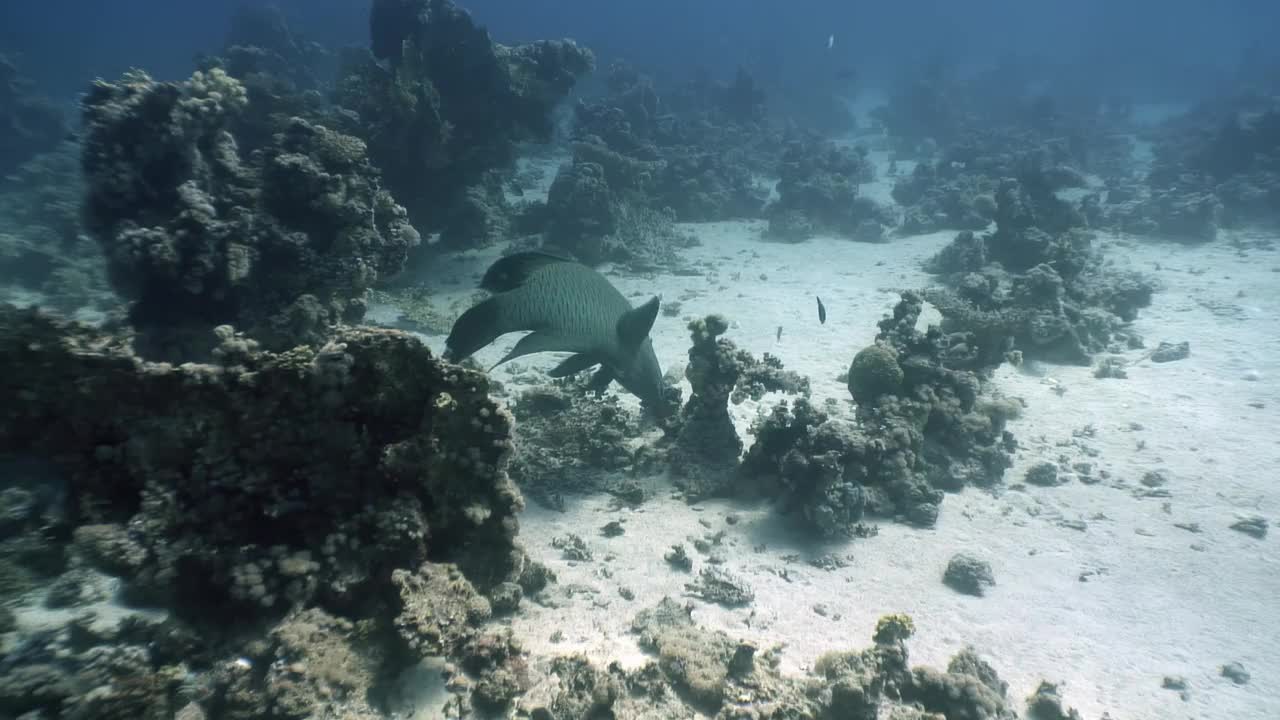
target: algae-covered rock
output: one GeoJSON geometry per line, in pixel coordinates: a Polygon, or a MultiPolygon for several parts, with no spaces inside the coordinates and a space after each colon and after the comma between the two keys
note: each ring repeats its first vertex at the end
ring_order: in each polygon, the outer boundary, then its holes
{"type": "Polygon", "coordinates": [[[750,604],[754,599],[754,593],[744,580],[722,568],[711,566],[703,568],[696,580],[685,585],[685,589],[691,594],[706,601],[732,607],[750,604]]]}
{"type": "Polygon", "coordinates": [[[1042,486],[1054,486],[1063,483],[1060,479],[1057,466],[1053,463],[1047,462],[1040,462],[1027,469],[1024,477],[1026,482],[1033,485],[1042,486]]]}
{"type": "Polygon", "coordinates": [[[1246,670],[1242,663],[1235,661],[1224,664],[1220,669],[1220,675],[1225,678],[1229,679],[1237,685],[1244,685],[1249,683],[1252,675],[1246,670]]]}
{"type": "Polygon", "coordinates": [[[711,710],[718,708],[723,702],[738,644],[723,632],[703,630],[693,622],[688,608],[682,607],[670,598],[664,598],[657,607],[640,612],[632,622],[632,631],[640,635],[640,644],[644,648],[657,653],[659,666],[672,684],[695,706],[711,710]]]}
{"type": "Polygon", "coordinates": [[[273,711],[285,717],[315,717],[340,712],[346,717],[374,718],[376,714],[368,702],[367,696],[377,680],[384,653],[362,627],[348,620],[334,617],[316,608],[294,612],[271,631],[273,661],[267,666],[266,693],[271,697],[273,711]]]}
{"type": "Polygon", "coordinates": [[[913,669],[911,689],[907,696],[923,705],[926,710],[940,713],[948,720],[1012,720],[1018,716],[1007,705],[1001,694],[985,684],[980,677],[963,673],[942,672],[932,668],[917,667],[913,669]]]}
{"type": "Polygon", "coordinates": [[[1160,342],[1157,348],[1151,352],[1150,358],[1152,362],[1161,363],[1171,362],[1184,359],[1190,356],[1190,344],[1186,341],[1176,343],[1164,342],[1160,342]]]}
{"type": "MultiPolygon", "coordinates": [[[[595,668],[584,656],[569,656],[555,659],[551,668],[558,677],[558,691],[546,712],[555,719],[611,717],[611,708],[626,691],[622,681],[612,673],[595,668]]],[[[538,717],[536,709],[533,717],[538,717]]]]}
{"type": "Polygon", "coordinates": [[[491,604],[480,595],[455,565],[426,563],[414,572],[399,569],[393,573],[392,580],[399,588],[403,609],[396,619],[396,625],[404,641],[423,656],[456,655],[465,642],[473,638],[478,631],[478,626],[492,615],[491,604]]]}

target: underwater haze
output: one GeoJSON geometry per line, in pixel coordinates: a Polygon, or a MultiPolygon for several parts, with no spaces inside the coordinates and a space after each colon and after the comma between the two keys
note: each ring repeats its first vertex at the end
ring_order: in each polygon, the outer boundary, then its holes
{"type": "Polygon", "coordinates": [[[56,0],[0,6],[0,720],[175,719],[886,720],[1274,720],[1280,717],[1280,562],[1271,528],[1280,518],[1280,54],[1273,45],[1280,7],[1270,2],[765,2],[761,0],[314,0],[110,3],[56,0]]]}

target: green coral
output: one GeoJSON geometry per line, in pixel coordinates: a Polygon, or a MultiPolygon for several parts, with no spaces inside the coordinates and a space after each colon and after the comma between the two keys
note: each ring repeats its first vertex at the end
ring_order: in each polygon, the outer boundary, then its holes
{"type": "Polygon", "coordinates": [[[896,393],[901,387],[904,379],[904,372],[899,364],[896,351],[886,344],[876,343],[861,350],[855,356],[850,367],[848,377],[848,388],[854,400],[859,403],[865,403],[883,395],[896,393]]]}

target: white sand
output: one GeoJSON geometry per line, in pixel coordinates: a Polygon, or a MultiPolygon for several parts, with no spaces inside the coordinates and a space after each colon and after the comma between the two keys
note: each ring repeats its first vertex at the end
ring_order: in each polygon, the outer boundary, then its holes
{"type": "MultiPolygon", "coordinates": [[[[721,501],[691,507],[663,492],[636,511],[610,510],[608,497],[570,498],[564,514],[531,505],[523,518],[521,538],[532,554],[557,572],[559,608],[526,604],[513,626],[534,654],[581,652],[601,661],[643,662],[627,624],[636,612],[669,595],[679,597],[691,576],[671,570],[661,558],[668,545],[724,529],[726,567],[748,579],[757,596],[750,608],[731,611],[697,602],[698,621],[765,644],[784,644],[784,668],[802,672],[824,651],[867,646],[877,617],[898,610],[912,614],[918,630],[910,645],[914,663],[941,665],[967,643],[978,647],[1008,682],[1017,708],[1042,678],[1065,683],[1065,698],[1087,717],[1272,719],[1280,717],[1280,562],[1275,551],[1276,534],[1259,541],[1227,527],[1247,513],[1280,520],[1276,467],[1280,466],[1278,294],[1280,259],[1273,251],[1236,252],[1225,239],[1201,248],[1103,237],[1110,259],[1154,274],[1165,286],[1134,326],[1153,348],[1159,340],[1191,341],[1191,358],[1167,364],[1136,361],[1127,379],[1095,380],[1089,367],[1040,366],[1048,378],[1006,367],[994,379],[1001,392],[1026,399],[1028,409],[1011,427],[1022,447],[1005,480],[1018,483],[1028,466],[1064,455],[1112,474],[1100,483],[989,492],[973,489],[946,498],[936,529],[920,530],[885,521],[874,538],[816,546],[794,532],[764,504],[721,501]],[[998,583],[983,599],[960,595],[940,582],[948,558],[960,550],[990,561],[998,583]],[[550,540],[569,531],[586,538],[597,559],[577,566],[563,561],[550,540]],[[1138,481],[1148,469],[1165,473],[1169,498],[1137,498],[1138,481]],[[1243,662],[1253,681],[1239,687],[1218,673],[1222,663],[1243,662]],[[824,572],[803,561],[827,553],[851,559],[845,569],[824,572]],[[1160,686],[1163,675],[1184,675],[1190,686],[1189,701],[1160,686]],[[612,519],[624,519],[626,535],[606,540],[597,529],[612,519]],[[1179,529],[1173,523],[1199,523],[1202,533],[1179,529]],[[1063,520],[1086,522],[1084,531],[1060,525],[1063,520]],[[724,523],[729,511],[742,516],[736,527],[724,523]],[[630,602],[619,595],[620,586],[635,592],[630,602]]],[[[666,367],[684,364],[689,343],[685,320],[718,311],[735,322],[727,337],[758,356],[767,351],[812,380],[815,400],[848,397],[837,377],[898,299],[892,289],[927,285],[919,263],[951,240],[952,231],[870,246],[827,237],[792,246],[762,241],[759,222],[692,225],[704,244],[685,255],[705,271],[700,277],[613,278],[625,294],[660,294],[681,303],[681,318],[660,316],[654,330],[655,349],[666,367]],[[825,326],[816,322],[815,293],[829,309],[825,326]]],[[[462,280],[451,296],[465,296],[496,250],[437,266],[432,286],[449,274],[462,280]]],[[[733,409],[744,437],[758,406],[749,402],[733,409]]],[[[515,340],[508,338],[482,353],[481,361],[495,361],[515,340]]],[[[551,368],[558,358],[533,356],[520,365],[551,368]]],[[[698,571],[707,559],[689,548],[698,571]]],[[[497,378],[512,382],[504,367],[497,378]]]]}

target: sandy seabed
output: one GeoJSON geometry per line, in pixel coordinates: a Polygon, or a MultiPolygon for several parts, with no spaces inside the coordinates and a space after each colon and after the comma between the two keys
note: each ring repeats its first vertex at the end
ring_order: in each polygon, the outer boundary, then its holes
{"type": "MultiPolygon", "coordinates": [[[[697,602],[696,621],[766,646],[782,644],[784,669],[801,673],[824,651],[868,646],[878,616],[907,611],[919,629],[909,645],[914,663],[944,666],[949,656],[970,643],[992,661],[1016,698],[1028,695],[1042,678],[1065,683],[1065,698],[1088,718],[1280,718],[1280,563],[1272,536],[1259,540],[1228,527],[1244,515],[1275,518],[1280,504],[1280,390],[1273,379],[1280,375],[1280,257],[1270,250],[1247,250],[1249,237],[1225,237],[1211,245],[1194,247],[1100,235],[1110,261],[1155,275],[1163,287],[1134,325],[1150,347],[1163,340],[1191,342],[1189,359],[1154,364],[1141,349],[1126,353],[1128,379],[1096,379],[1088,366],[1001,367],[993,381],[999,392],[1026,400],[1026,411],[1009,426],[1021,444],[1003,489],[965,489],[946,498],[936,528],[923,530],[883,521],[876,537],[814,545],[763,502],[709,501],[691,505],[670,495],[662,477],[647,481],[659,491],[636,510],[615,508],[608,497],[569,497],[564,513],[531,504],[522,519],[521,542],[559,576],[558,607],[530,604],[512,622],[519,637],[534,654],[584,653],[597,661],[637,665],[645,660],[628,628],[632,616],[666,596],[681,597],[690,575],[672,569],[661,557],[671,544],[726,531],[720,547],[727,568],[748,580],[757,597],[749,607],[732,610],[697,602]],[[957,551],[990,561],[998,584],[980,598],[955,593],[940,581],[947,561],[957,551]],[[1028,466],[1064,456],[1110,475],[1094,485],[1075,481],[1053,488],[1018,486],[1028,466]],[[572,532],[587,540],[594,562],[565,562],[551,539],[572,532]],[[1152,470],[1163,473],[1169,497],[1149,497],[1139,479],[1152,470]],[[1241,686],[1220,675],[1221,664],[1241,662],[1253,678],[1241,686]],[[1190,688],[1188,700],[1160,686],[1165,675],[1184,676],[1190,688]],[[825,571],[806,562],[827,554],[847,561],[847,567],[825,571]],[[625,535],[607,540],[597,530],[612,519],[624,522],[625,535]]],[[[814,401],[850,402],[839,376],[898,298],[896,290],[930,284],[920,264],[954,237],[947,232],[866,245],[828,237],[794,245],[766,242],[759,222],[687,225],[703,242],[683,255],[701,274],[652,278],[610,277],[629,298],[655,293],[681,304],[679,317],[660,316],[652,334],[665,367],[683,365],[689,344],[686,321],[720,312],[734,323],[726,337],[758,356],[767,351],[812,380],[814,401]],[[826,325],[817,323],[814,295],[829,309],[826,325]]],[[[740,433],[748,440],[751,421],[779,398],[733,407],[740,433]]],[[[460,258],[435,272],[479,274],[496,253],[460,258]]],[[[481,362],[497,360],[515,337],[483,351],[481,362]]],[[[696,573],[706,558],[693,552],[696,573]]],[[[496,377],[515,382],[503,367],[496,377]]],[[[521,364],[542,366],[536,355],[521,364]]]]}

